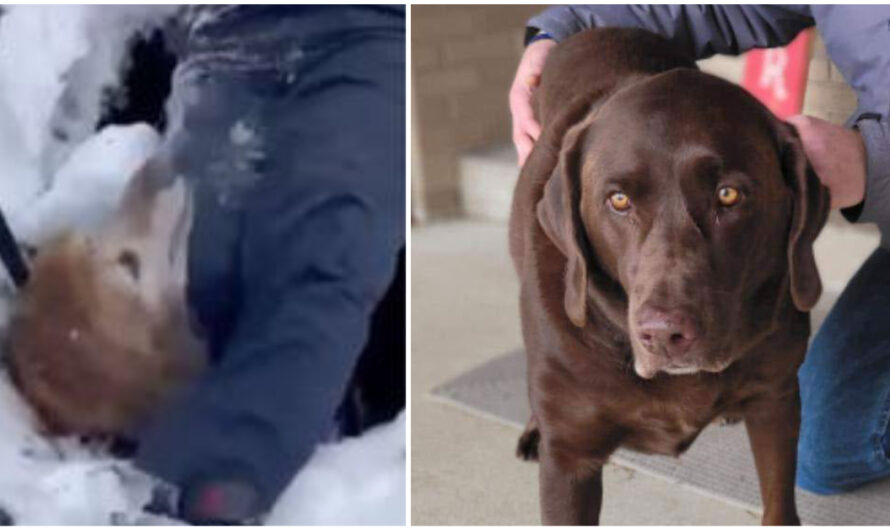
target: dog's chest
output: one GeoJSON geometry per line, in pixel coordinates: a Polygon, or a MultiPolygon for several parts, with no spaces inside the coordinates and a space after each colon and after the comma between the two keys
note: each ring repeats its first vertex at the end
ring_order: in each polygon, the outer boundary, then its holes
{"type": "Polygon", "coordinates": [[[716,396],[704,392],[676,402],[655,402],[643,403],[626,416],[625,425],[629,433],[625,438],[622,445],[641,452],[671,455],[675,456],[685,452],[705,427],[717,417],[720,411],[716,405],[716,396]]]}

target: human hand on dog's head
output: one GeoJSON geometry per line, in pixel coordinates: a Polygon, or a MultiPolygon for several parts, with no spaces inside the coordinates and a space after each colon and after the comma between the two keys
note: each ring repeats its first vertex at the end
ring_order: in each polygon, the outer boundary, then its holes
{"type": "Polygon", "coordinates": [[[793,125],[799,134],[802,146],[811,165],[824,186],[830,190],[832,208],[844,208],[860,204],[865,198],[867,159],[865,143],[859,131],[833,124],[824,120],[804,115],[792,116],[787,121],[793,125]]]}

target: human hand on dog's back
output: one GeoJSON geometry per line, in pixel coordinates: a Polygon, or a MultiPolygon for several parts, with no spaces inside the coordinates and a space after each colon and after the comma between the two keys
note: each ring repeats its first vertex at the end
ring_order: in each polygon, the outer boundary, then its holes
{"type": "Polygon", "coordinates": [[[556,41],[547,38],[531,42],[526,48],[519,65],[509,93],[509,100],[512,119],[512,137],[518,156],[518,166],[523,166],[541,131],[540,125],[535,118],[531,103],[531,95],[540,82],[540,76],[547,57],[552,49],[556,45],[556,41]]]}
{"type": "Polygon", "coordinates": [[[807,157],[815,173],[830,192],[832,208],[847,208],[861,203],[865,197],[867,158],[865,143],[859,131],[841,126],[816,118],[804,115],[798,115],[787,119],[797,130],[807,157]]]}

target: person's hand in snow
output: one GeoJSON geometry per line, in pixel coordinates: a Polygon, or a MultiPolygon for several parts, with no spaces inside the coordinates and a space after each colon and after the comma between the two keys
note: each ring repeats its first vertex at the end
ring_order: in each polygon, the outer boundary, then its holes
{"type": "Polygon", "coordinates": [[[259,493],[254,486],[246,482],[237,480],[216,480],[196,484],[186,489],[182,494],[178,502],[178,514],[184,520],[192,524],[205,525],[224,525],[257,524],[257,518],[259,499],[259,493]]]}
{"type": "Polygon", "coordinates": [[[535,118],[531,103],[532,94],[539,84],[541,73],[547,57],[556,43],[553,39],[545,38],[531,43],[527,46],[519,65],[509,93],[509,100],[512,117],[512,139],[518,155],[518,164],[521,168],[526,160],[541,132],[540,125],[535,118]]]}
{"type": "Polygon", "coordinates": [[[142,509],[147,515],[181,520],[196,525],[229,525],[256,524],[256,504],[258,500],[257,491],[247,483],[235,480],[217,480],[210,482],[201,482],[180,491],[176,487],[159,481],[152,489],[150,500],[142,509]]]}

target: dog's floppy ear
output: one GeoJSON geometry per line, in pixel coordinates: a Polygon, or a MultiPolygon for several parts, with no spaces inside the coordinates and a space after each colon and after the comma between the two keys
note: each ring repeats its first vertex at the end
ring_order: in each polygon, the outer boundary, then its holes
{"type": "Polygon", "coordinates": [[[592,120],[588,118],[568,130],[564,137],[557,165],[545,187],[543,196],[537,206],[537,219],[549,239],[556,245],[566,258],[564,305],[567,314],[572,323],[579,327],[585,326],[586,320],[587,288],[588,284],[587,253],[588,246],[580,215],[580,171],[581,147],[587,135],[592,120]]]}
{"type": "Polygon", "coordinates": [[[829,209],[829,192],[822,184],[807,160],[799,137],[795,128],[787,123],[781,123],[779,131],[782,167],[785,179],[792,192],[792,217],[788,243],[788,258],[791,295],[797,309],[804,312],[811,310],[821,295],[822,287],[815,261],[813,246],[814,241],[827,221],[829,209]]]}

